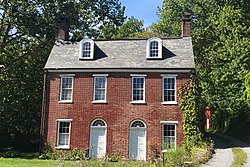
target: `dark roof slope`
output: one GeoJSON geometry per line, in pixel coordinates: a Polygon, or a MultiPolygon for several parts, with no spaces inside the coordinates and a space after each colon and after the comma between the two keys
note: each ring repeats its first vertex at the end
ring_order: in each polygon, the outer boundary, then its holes
{"type": "Polygon", "coordinates": [[[54,46],[49,57],[45,66],[45,69],[113,69],[111,68],[120,69],[124,68],[127,69],[178,69],[191,69],[195,67],[194,62],[194,58],[192,46],[192,40],[190,36],[182,38],[162,39],[163,45],[162,59],[146,59],[147,39],[138,39],[116,40],[95,40],[94,60],[79,60],[79,42],[67,42],[57,41],[54,46]]]}

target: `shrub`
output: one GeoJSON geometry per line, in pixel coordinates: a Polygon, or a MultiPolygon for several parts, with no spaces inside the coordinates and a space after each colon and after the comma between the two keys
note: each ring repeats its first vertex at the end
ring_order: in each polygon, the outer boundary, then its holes
{"type": "Polygon", "coordinates": [[[66,151],[61,150],[51,151],[44,151],[44,153],[42,153],[39,157],[39,159],[51,159],[55,160],[59,159],[66,160],[74,160],[72,161],[79,160],[83,160],[87,159],[86,152],[86,150],[78,149],[72,149],[74,150],[66,151]]]}

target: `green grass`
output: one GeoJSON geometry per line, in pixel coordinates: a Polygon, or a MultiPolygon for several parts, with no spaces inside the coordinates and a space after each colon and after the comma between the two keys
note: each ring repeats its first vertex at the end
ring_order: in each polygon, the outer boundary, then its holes
{"type": "Polygon", "coordinates": [[[56,166],[56,161],[50,160],[45,160],[33,159],[29,159],[13,158],[0,158],[0,166],[3,167],[45,167],[56,166]]]}
{"type": "Polygon", "coordinates": [[[232,165],[230,166],[233,167],[241,167],[245,162],[247,158],[247,156],[245,152],[240,148],[239,147],[235,147],[232,149],[234,156],[234,160],[232,165]]]}
{"type": "Polygon", "coordinates": [[[31,159],[11,158],[0,158],[0,166],[3,167],[55,167],[53,166],[58,167],[90,167],[159,167],[163,164],[162,163],[156,164],[143,162],[133,161],[129,161],[111,162],[98,160],[84,161],[74,161],[54,160],[49,160],[31,159]]]}

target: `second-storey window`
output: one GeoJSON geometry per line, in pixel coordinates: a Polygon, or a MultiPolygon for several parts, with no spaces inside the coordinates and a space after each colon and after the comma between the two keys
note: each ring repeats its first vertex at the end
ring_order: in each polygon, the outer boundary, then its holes
{"type": "Polygon", "coordinates": [[[170,76],[164,76],[163,79],[163,103],[170,104],[175,104],[177,103],[176,98],[176,74],[175,76],[173,75],[174,76],[168,75],[170,76]]]}
{"type": "Polygon", "coordinates": [[[109,76],[105,74],[101,74],[99,75],[97,74],[92,76],[94,76],[94,96],[93,101],[96,102],[106,102],[106,94],[107,80],[107,76],[109,76]]]}
{"type": "Polygon", "coordinates": [[[62,76],[61,79],[60,97],[60,101],[65,102],[70,102],[72,101],[73,85],[73,77],[68,77],[68,76],[66,77],[62,76]]]}
{"type": "Polygon", "coordinates": [[[132,101],[137,102],[144,102],[145,100],[145,77],[132,77],[132,101]]]}

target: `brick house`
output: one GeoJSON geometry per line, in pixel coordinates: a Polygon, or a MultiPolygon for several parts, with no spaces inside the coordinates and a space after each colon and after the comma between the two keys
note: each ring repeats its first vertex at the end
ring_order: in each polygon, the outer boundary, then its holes
{"type": "Polygon", "coordinates": [[[41,133],[44,141],[53,149],[63,149],[68,150],[74,148],[89,150],[89,156],[93,158],[99,158],[105,155],[118,154],[124,159],[141,160],[147,160],[156,156],[163,150],[176,147],[181,144],[184,137],[182,127],[182,112],[178,106],[179,100],[177,92],[180,87],[190,79],[191,72],[195,67],[192,46],[192,40],[190,36],[190,18],[182,17],[182,37],[176,38],[125,39],[121,40],[98,40],[84,39],[78,42],[73,42],[66,39],[68,35],[68,26],[63,23],[59,32],[59,36],[60,40],[56,41],[45,66],[44,99],[42,117],[42,122],[41,133]]]}

